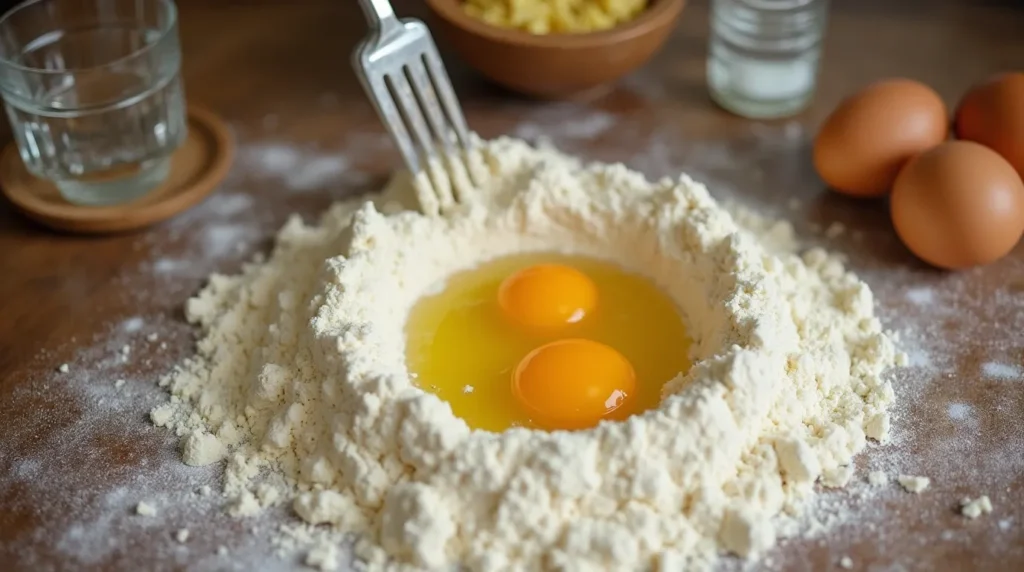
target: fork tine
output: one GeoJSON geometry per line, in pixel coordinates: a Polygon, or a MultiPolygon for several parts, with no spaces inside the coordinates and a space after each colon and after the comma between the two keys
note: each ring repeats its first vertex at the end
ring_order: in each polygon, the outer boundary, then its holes
{"type": "Polygon", "coordinates": [[[364,88],[374,101],[377,111],[399,149],[413,178],[413,183],[424,213],[438,214],[462,203],[470,202],[480,182],[485,180],[486,166],[479,151],[474,148],[475,136],[469,129],[445,68],[429,30],[423,22],[413,19],[396,20],[387,0],[360,0],[375,33],[362,42],[352,56],[352,63],[364,88]]]}
{"type": "Polygon", "coordinates": [[[443,171],[441,160],[419,104],[403,71],[388,75],[387,79],[398,102],[403,116],[407,124],[411,127],[424,159],[424,171],[431,180],[440,205],[441,211],[451,207],[455,202],[450,183],[443,171]]]}
{"type": "Polygon", "coordinates": [[[428,180],[422,181],[424,170],[420,161],[402,117],[392,98],[384,77],[379,75],[368,79],[364,85],[372,92],[374,106],[409,168],[417,198],[424,212],[428,214],[436,214],[440,212],[440,203],[428,180]]]}
{"type": "Polygon", "coordinates": [[[413,168],[413,172],[421,170],[420,161],[399,111],[395,106],[383,77],[372,78],[371,88],[374,94],[374,105],[377,109],[379,115],[394,140],[397,144],[406,164],[413,168]]]}
{"type": "Polygon", "coordinates": [[[422,61],[414,61],[405,67],[406,74],[413,87],[413,91],[426,115],[427,119],[435,138],[441,141],[447,153],[451,153],[453,149],[450,130],[446,126],[446,119],[442,111],[441,104],[430,81],[422,61]]]}
{"type": "Polygon", "coordinates": [[[459,180],[464,184],[455,186],[461,201],[469,200],[488,177],[478,151],[475,149],[473,135],[469,129],[460,104],[454,91],[449,77],[435,45],[432,44],[423,50],[422,59],[425,65],[435,93],[440,101],[443,113],[448,119],[449,129],[454,132],[462,151],[459,155],[462,160],[457,162],[463,177],[459,180]]]}
{"type": "Polygon", "coordinates": [[[468,127],[457,98],[455,94],[443,63],[435,46],[431,44],[424,52],[423,57],[428,72],[432,80],[435,92],[438,96],[445,114],[453,127],[460,143],[464,149],[469,149],[471,145],[468,127]]]}
{"type": "Polygon", "coordinates": [[[407,65],[405,72],[413,88],[413,92],[425,114],[435,139],[440,141],[444,148],[443,160],[445,164],[452,194],[458,202],[468,202],[473,194],[474,182],[464,162],[464,157],[457,153],[452,141],[456,137],[445,116],[422,59],[419,58],[407,65]]]}

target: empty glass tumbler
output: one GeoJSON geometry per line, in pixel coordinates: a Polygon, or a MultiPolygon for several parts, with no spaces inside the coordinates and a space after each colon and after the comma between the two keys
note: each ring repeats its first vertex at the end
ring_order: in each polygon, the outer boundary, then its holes
{"type": "Polygon", "coordinates": [[[130,201],[160,185],[169,176],[170,156],[187,136],[183,90],[180,74],[181,55],[177,31],[177,10],[172,0],[30,0],[15,7],[0,19],[0,89],[22,161],[33,175],[53,181],[66,201],[83,205],[108,205],[130,201]]]}
{"type": "Polygon", "coordinates": [[[739,115],[751,118],[775,118],[791,115],[800,111],[810,102],[815,88],[828,9],[828,0],[712,0],[710,41],[707,71],[707,78],[711,96],[722,107],[739,115]]]}

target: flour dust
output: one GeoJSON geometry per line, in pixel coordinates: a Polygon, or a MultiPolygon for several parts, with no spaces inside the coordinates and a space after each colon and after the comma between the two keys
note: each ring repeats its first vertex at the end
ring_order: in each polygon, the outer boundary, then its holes
{"type": "MultiPolygon", "coordinates": [[[[177,317],[183,302],[212,271],[231,271],[260,250],[285,215],[266,208],[246,191],[253,181],[278,181],[284,190],[312,196],[311,188],[365,180],[365,174],[339,175],[337,165],[345,161],[358,172],[360,148],[372,153],[387,146],[386,138],[376,132],[345,148],[339,161],[314,148],[297,148],[265,137],[256,144],[241,140],[242,169],[234,169],[224,188],[198,207],[157,229],[161,239],[139,238],[153,255],[114,280],[127,306],[156,297],[164,299],[154,315],[115,314],[88,339],[71,339],[41,351],[34,361],[36,381],[17,392],[15,399],[49,411],[31,426],[6,428],[21,443],[40,433],[50,435],[27,456],[15,459],[0,452],[0,488],[18,494],[8,514],[31,513],[47,523],[37,538],[13,537],[0,553],[31,568],[45,569],[38,542],[53,543],[66,564],[134,570],[136,554],[192,570],[299,570],[304,553],[280,561],[268,547],[282,525],[292,527],[295,521],[286,510],[270,511],[242,523],[223,513],[223,499],[200,492],[223,487],[217,467],[191,468],[179,463],[178,441],[147,425],[143,414],[166,398],[151,385],[161,372],[191,353],[191,332],[177,317]],[[270,165],[312,165],[310,172],[292,179],[284,172],[255,164],[270,157],[270,165]],[[155,517],[139,518],[134,508],[144,500],[158,508],[155,517]],[[103,442],[136,444],[129,450],[103,455],[103,442]],[[52,494],[55,490],[80,491],[73,503],[52,494]],[[191,531],[184,544],[173,538],[182,528],[191,531]],[[93,468],[79,473],[65,470],[70,464],[93,468]],[[150,333],[159,333],[159,342],[146,343],[150,333]],[[131,346],[127,362],[120,349],[131,346]]],[[[859,241],[880,231],[868,217],[846,204],[833,208],[810,193],[784,188],[776,196],[752,191],[763,182],[792,181],[785,173],[765,173],[763,166],[777,161],[780,152],[809,142],[797,125],[765,126],[742,143],[691,141],[669,129],[641,129],[628,119],[584,106],[565,105],[549,115],[525,116],[517,133],[549,140],[567,151],[590,157],[586,139],[599,136],[608,149],[598,159],[621,160],[654,178],[687,170],[710,183],[715,192],[762,212],[793,218],[803,248],[824,245],[850,254],[852,267],[874,288],[884,321],[901,334],[900,346],[909,354],[909,366],[895,380],[896,401],[891,445],[868,449],[857,459],[856,472],[844,490],[823,490],[802,512],[800,533],[818,541],[795,540],[801,553],[820,542],[836,564],[857,543],[873,545],[885,567],[914,566],[902,557],[912,544],[930,548],[938,540],[966,550],[979,542],[1009,556],[1019,549],[1022,518],[999,513],[1014,502],[997,484],[1010,482],[1024,469],[1017,460],[1024,443],[1010,435],[995,449],[977,433],[979,427],[995,428],[1013,418],[1021,403],[968,399],[961,386],[983,378],[1011,389],[1021,377],[1024,317],[987,310],[1019,305],[1021,292],[1011,287],[982,289],[976,272],[945,276],[915,268],[908,257],[895,260],[880,253],[899,248],[897,242],[871,248],[859,241]],[[969,491],[972,499],[988,492],[996,509],[989,525],[982,518],[972,530],[953,528],[931,536],[910,537],[893,527],[888,511],[906,494],[892,482],[900,472],[933,476],[930,493],[940,499],[923,505],[918,518],[938,521],[955,508],[962,492],[969,491]],[[849,232],[829,239],[822,231],[838,220],[849,232]],[[977,344],[996,328],[1004,332],[1002,343],[977,344]],[[889,475],[885,485],[870,484],[867,474],[889,475]],[[540,132],[544,120],[564,127],[540,132]],[[729,170],[749,174],[740,183],[729,170]],[[964,464],[963,458],[980,459],[980,464],[964,464]]],[[[785,540],[757,566],[783,569],[794,563],[785,540]]],[[[1001,285],[1020,283],[1024,268],[1013,260],[988,271],[1002,277],[1001,285]]],[[[650,98],[665,99],[655,83],[638,76],[626,82],[650,98]]],[[[720,570],[744,569],[741,561],[724,560],[720,570]]],[[[321,106],[337,106],[337,97],[325,93],[321,106]]],[[[344,569],[345,552],[332,555],[344,569]]],[[[293,536],[311,543],[298,528],[293,536]]],[[[275,130],[276,117],[264,126],[275,130]]]]}

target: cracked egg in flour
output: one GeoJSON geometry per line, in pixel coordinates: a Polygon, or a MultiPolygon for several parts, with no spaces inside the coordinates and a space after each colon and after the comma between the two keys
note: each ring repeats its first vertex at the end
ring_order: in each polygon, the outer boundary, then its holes
{"type": "Polygon", "coordinates": [[[689,369],[689,340],[674,302],[647,278],[624,270],[614,264],[587,257],[534,253],[503,257],[451,275],[441,288],[422,298],[412,310],[407,323],[407,364],[419,387],[436,394],[450,405],[454,414],[474,428],[499,431],[515,426],[550,429],[580,429],[592,427],[602,420],[621,420],[632,414],[658,407],[662,385],[689,369]]]}

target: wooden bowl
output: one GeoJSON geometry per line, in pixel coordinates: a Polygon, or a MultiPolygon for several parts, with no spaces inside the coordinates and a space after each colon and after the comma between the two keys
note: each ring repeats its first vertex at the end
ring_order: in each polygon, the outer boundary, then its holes
{"type": "Polygon", "coordinates": [[[542,98],[565,99],[615,81],[644,64],[659,50],[673,29],[685,5],[685,0],[652,0],[646,10],[635,19],[608,30],[583,34],[557,34],[535,35],[523,31],[493,26],[470,16],[464,11],[461,0],[426,0],[432,14],[431,28],[472,67],[494,82],[517,92],[542,98]]]}

